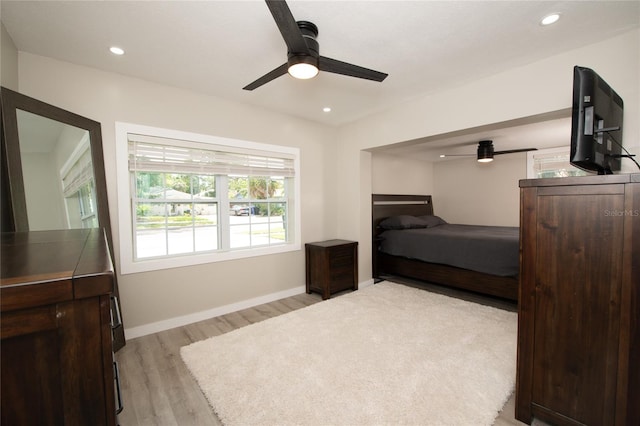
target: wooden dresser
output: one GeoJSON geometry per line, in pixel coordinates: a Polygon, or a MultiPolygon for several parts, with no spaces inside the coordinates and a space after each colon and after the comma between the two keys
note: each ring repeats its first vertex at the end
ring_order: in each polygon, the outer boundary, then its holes
{"type": "Polygon", "coordinates": [[[640,425],[640,174],[571,178],[524,180],[520,182],[521,200],[521,251],[516,405],[516,419],[529,424],[534,416],[557,425],[640,425]]]}
{"type": "Polygon", "coordinates": [[[112,350],[111,294],[113,290],[113,268],[102,229],[73,230],[2,233],[0,297],[1,309],[1,421],[3,425],[53,424],[58,425],[116,425],[116,397],[114,393],[114,364],[112,350]]]}

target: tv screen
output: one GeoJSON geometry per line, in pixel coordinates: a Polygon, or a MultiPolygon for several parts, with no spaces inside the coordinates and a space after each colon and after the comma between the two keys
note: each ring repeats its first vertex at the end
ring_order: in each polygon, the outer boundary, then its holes
{"type": "Polygon", "coordinates": [[[600,174],[610,174],[621,169],[623,110],[623,99],[594,71],[586,67],[575,66],[573,82],[572,123],[570,160],[571,164],[582,169],[600,174]]]}

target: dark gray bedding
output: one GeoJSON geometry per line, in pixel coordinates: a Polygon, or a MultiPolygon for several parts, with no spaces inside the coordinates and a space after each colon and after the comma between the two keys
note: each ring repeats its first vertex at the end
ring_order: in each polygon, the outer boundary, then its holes
{"type": "Polygon", "coordinates": [[[381,240],[380,251],[392,255],[421,260],[426,262],[443,264],[499,276],[516,276],[519,271],[519,227],[502,227],[452,224],[443,224],[434,227],[414,229],[392,230],[387,230],[380,234],[381,240]]]}

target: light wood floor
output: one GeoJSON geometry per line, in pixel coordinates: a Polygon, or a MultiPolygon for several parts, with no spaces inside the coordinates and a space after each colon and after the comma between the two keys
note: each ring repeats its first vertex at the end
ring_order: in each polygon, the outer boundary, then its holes
{"type": "MultiPolygon", "coordinates": [[[[194,425],[221,425],[182,360],[179,351],[182,346],[295,310],[322,301],[319,294],[302,294],[277,301],[189,325],[130,340],[116,355],[120,371],[123,403],[125,408],[118,418],[120,426],[148,425],[152,426],[175,425],[183,426],[194,425]]],[[[514,310],[516,305],[433,286],[425,286],[428,290],[440,292],[507,309],[514,310]]],[[[496,420],[495,426],[516,425],[525,425],[514,419],[514,397],[512,396],[496,420]]],[[[414,285],[408,280],[405,284],[414,285]]]]}

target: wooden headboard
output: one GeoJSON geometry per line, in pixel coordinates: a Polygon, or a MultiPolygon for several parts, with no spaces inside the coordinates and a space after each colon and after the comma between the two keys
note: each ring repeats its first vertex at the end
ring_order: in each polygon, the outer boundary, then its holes
{"type": "Polygon", "coordinates": [[[433,209],[432,199],[431,195],[400,195],[372,194],[372,235],[374,239],[382,230],[378,226],[383,219],[391,216],[404,215],[421,216],[434,214],[433,209]]]}

